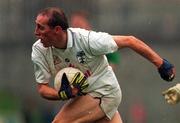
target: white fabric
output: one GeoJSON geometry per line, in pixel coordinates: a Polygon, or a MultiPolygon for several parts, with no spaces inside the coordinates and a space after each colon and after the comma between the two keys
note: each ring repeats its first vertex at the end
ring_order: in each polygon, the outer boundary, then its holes
{"type": "Polygon", "coordinates": [[[69,66],[73,66],[79,69],[86,74],[91,72],[91,76],[88,79],[89,86],[86,91],[91,95],[95,97],[105,97],[113,100],[111,106],[107,105],[104,101],[101,105],[105,112],[108,117],[111,118],[115,112],[121,100],[121,93],[119,85],[117,80],[112,69],[109,65],[105,54],[111,53],[117,50],[118,48],[117,44],[116,44],[111,35],[101,32],[88,31],[83,29],[77,28],[71,28],[67,29],[68,37],[67,49],[59,49],[52,47],[47,48],[43,47],[43,45],[40,40],[34,43],[32,47],[32,60],[34,64],[35,76],[37,83],[46,83],[50,82],[50,78],[55,76],[57,72],[61,69],[69,66]],[[118,91],[116,96],[115,91],[118,91]],[[109,108],[106,110],[107,106],[109,108]],[[115,95],[113,96],[109,94],[115,95]]]}

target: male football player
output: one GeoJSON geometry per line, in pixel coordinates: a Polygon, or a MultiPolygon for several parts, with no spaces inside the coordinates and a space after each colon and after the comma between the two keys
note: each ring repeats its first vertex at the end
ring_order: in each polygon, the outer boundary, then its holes
{"type": "Polygon", "coordinates": [[[165,80],[172,81],[175,75],[174,66],[166,60],[162,58],[147,45],[144,42],[133,36],[113,35],[108,34],[108,33],[91,31],[83,29],[77,28],[69,28],[68,22],[66,17],[63,11],[59,8],[50,7],[52,8],[47,8],[39,12],[35,21],[36,25],[35,34],[38,39],[32,46],[32,60],[34,64],[35,74],[36,79],[38,87],[38,91],[43,98],[51,100],[68,100],[66,103],[55,117],[52,123],[122,123],[121,119],[120,114],[117,110],[122,98],[121,90],[115,75],[107,60],[105,56],[106,54],[111,53],[119,49],[124,48],[129,48],[133,50],[144,57],[148,60],[155,65],[159,72],[161,77],[165,80]],[[90,76],[87,77],[77,74],[71,83],[75,87],[76,91],[67,83],[69,83],[65,74],[63,75],[62,79],[62,83],[58,92],[53,88],[49,86],[50,79],[55,76],[58,71],[69,66],[73,66],[77,68],[90,76]]]}

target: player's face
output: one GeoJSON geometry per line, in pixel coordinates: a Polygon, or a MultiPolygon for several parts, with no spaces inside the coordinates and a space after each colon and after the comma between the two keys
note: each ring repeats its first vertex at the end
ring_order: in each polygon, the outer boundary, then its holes
{"type": "Polygon", "coordinates": [[[54,41],[55,34],[55,30],[49,27],[48,22],[49,18],[47,16],[39,15],[38,15],[35,22],[36,23],[35,34],[38,39],[41,39],[42,44],[43,42],[44,47],[48,47],[56,45],[55,44],[55,39],[54,41]]]}

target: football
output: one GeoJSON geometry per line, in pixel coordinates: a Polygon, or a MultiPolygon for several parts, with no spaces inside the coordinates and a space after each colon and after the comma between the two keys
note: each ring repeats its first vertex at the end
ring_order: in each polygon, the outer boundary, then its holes
{"type": "Polygon", "coordinates": [[[74,76],[77,72],[79,72],[84,75],[83,72],[82,73],[79,69],[71,67],[67,67],[62,69],[56,74],[54,81],[54,87],[58,92],[61,86],[61,82],[63,73],[66,73],[66,75],[68,79],[69,82],[71,82],[74,76]]]}

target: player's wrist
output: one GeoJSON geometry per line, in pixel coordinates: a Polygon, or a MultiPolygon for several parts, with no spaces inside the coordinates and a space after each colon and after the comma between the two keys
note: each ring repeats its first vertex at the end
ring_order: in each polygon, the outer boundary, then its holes
{"type": "Polygon", "coordinates": [[[60,91],[58,92],[58,96],[60,100],[67,100],[71,98],[73,98],[77,96],[85,95],[86,94],[82,92],[77,88],[71,88],[71,92],[69,91],[60,91]]]}
{"type": "Polygon", "coordinates": [[[174,79],[175,75],[173,70],[174,66],[168,61],[165,59],[163,59],[163,63],[161,65],[158,69],[159,75],[160,73],[161,78],[167,81],[172,81],[174,79]]]}
{"type": "Polygon", "coordinates": [[[72,91],[67,90],[69,91],[65,90],[64,91],[60,91],[59,90],[58,95],[61,101],[62,100],[67,100],[74,97],[76,96],[72,94],[72,91]]]}

